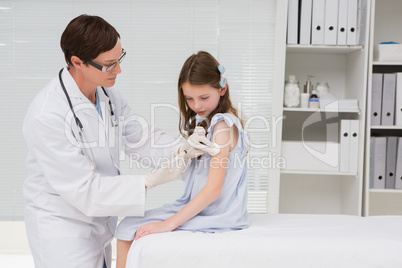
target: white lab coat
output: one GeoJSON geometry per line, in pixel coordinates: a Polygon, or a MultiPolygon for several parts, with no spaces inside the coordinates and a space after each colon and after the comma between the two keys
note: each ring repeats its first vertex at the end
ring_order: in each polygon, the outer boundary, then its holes
{"type": "Polygon", "coordinates": [[[179,147],[179,140],[165,134],[161,130],[150,128],[142,118],[134,113],[114,87],[106,89],[112,103],[115,115],[119,122],[119,127],[112,127],[108,98],[99,87],[98,93],[103,115],[103,120],[92,103],[82,94],[66,67],[61,75],[77,116],[83,124],[88,140],[93,146],[92,150],[97,168],[92,172],[88,149],[82,149],[79,143],[78,128],[74,120],[64,92],[57,76],[34,99],[29,108],[23,124],[23,132],[28,148],[27,164],[29,175],[23,186],[23,194],[26,202],[25,211],[25,219],[28,238],[36,267],[45,268],[80,267],[101,268],[105,258],[109,268],[111,263],[111,250],[110,245],[116,226],[118,216],[140,216],[144,215],[145,195],[143,175],[119,175],[119,151],[123,150],[127,154],[135,153],[136,157],[146,157],[158,163],[158,157],[167,157],[179,147]],[[152,142],[160,145],[165,144],[164,148],[151,148],[151,135],[152,142]]]}

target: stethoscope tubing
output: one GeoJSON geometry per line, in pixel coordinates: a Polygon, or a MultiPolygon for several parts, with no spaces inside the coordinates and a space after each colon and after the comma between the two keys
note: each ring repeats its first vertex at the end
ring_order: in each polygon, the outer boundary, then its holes
{"type": "MultiPolygon", "coordinates": [[[[76,124],[79,128],[79,134],[83,149],[85,147],[84,144],[87,144],[88,140],[85,133],[84,128],[81,122],[77,116],[76,115],[72,105],[70,97],[67,91],[63,81],[62,78],[62,73],[64,69],[61,69],[59,73],[59,80],[64,93],[65,93],[66,97],[67,100],[74,117],[76,124]]],[[[104,87],[102,87],[104,93],[109,99],[109,103],[111,118],[112,125],[113,127],[117,127],[118,126],[118,122],[115,118],[114,112],[113,110],[111,101],[104,87]]],[[[96,163],[95,158],[93,152],[91,148],[87,148],[89,149],[90,157],[87,153],[88,158],[91,163],[91,169],[94,171],[96,167],[96,163]]]]}

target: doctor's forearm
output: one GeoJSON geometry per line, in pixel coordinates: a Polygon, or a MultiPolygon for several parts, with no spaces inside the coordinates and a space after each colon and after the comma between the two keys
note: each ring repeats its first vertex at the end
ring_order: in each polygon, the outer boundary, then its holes
{"type": "Polygon", "coordinates": [[[143,216],[145,211],[145,193],[146,189],[143,182],[143,175],[121,175],[113,177],[94,175],[88,183],[84,183],[77,185],[69,191],[60,190],[63,198],[87,216],[97,217],[110,216],[143,216]]]}

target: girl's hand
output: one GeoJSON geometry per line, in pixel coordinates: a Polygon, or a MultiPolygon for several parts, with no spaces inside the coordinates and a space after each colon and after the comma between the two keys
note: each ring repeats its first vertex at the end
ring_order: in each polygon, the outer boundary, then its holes
{"type": "Polygon", "coordinates": [[[169,232],[173,231],[172,230],[168,225],[166,221],[162,221],[164,222],[153,222],[143,225],[138,228],[134,239],[136,240],[147,235],[158,233],[169,232]]]}

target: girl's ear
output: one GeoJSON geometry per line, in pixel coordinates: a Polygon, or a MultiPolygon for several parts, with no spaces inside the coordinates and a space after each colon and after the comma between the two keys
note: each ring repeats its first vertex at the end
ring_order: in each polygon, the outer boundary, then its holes
{"type": "Polygon", "coordinates": [[[226,87],[221,88],[220,95],[220,96],[224,96],[227,90],[228,86],[227,82],[225,86],[226,87]]]}

